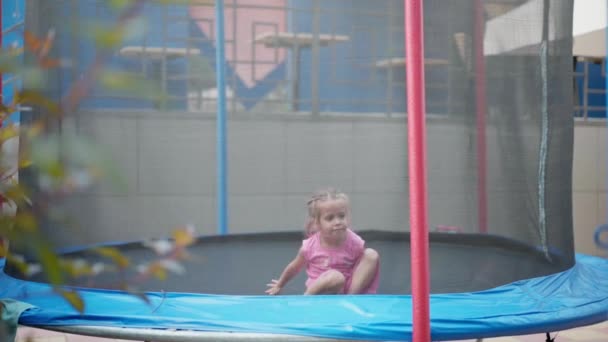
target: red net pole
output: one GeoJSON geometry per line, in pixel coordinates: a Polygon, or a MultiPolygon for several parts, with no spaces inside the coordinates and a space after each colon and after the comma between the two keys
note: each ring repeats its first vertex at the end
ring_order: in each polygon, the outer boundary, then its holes
{"type": "Polygon", "coordinates": [[[413,311],[413,342],[430,342],[429,294],[430,290],[427,201],[426,178],[426,153],[425,98],[423,26],[423,5],[422,0],[404,0],[405,14],[405,31],[407,99],[408,145],[408,160],[410,195],[411,259],[411,268],[413,311]]]}
{"type": "Polygon", "coordinates": [[[483,41],[484,37],[484,13],[482,4],[482,0],[475,0],[474,48],[475,54],[475,77],[476,91],[477,143],[477,174],[478,196],[478,228],[480,233],[487,233],[487,160],[486,137],[486,84],[485,79],[486,75],[484,55],[483,51],[484,47],[483,41]]]}

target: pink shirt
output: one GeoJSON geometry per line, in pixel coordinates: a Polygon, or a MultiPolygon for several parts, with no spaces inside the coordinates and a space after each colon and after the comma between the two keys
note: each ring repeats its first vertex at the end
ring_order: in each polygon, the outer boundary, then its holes
{"type": "Polygon", "coordinates": [[[318,232],[302,242],[301,250],[307,263],[307,267],[306,271],[308,276],[306,283],[307,287],[323,273],[331,269],[341,272],[345,277],[349,284],[354,269],[363,253],[365,243],[363,239],[351,230],[347,228],[347,235],[343,245],[339,247],[333,248],[325,247],[321,245],[320,237],[318,232]]]}

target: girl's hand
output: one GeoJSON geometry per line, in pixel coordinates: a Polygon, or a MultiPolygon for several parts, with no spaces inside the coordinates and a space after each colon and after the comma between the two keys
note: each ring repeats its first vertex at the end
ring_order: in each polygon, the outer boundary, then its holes
{"type": "Polygon", "coordinates": [[[270,281],[272,282],[266,285],[269,287],[265,292],[270,295],[275,295],[279,294],[282,289],[283,288],[278,285],[279,283],[279,281],[275,279],[273,279],[270,281]]]}

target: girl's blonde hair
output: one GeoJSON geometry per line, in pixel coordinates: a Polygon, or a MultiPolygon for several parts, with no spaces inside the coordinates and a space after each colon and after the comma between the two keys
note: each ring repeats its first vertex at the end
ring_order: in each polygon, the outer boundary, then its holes
{"type": "Polygon", "coordinates": [[[316,232],[316,225],[319,221],[320,217],[320,213],[319,204],[326,201],[331,200],[344,200],[348,206],[349,204],[349,200],[348,196],[344,193],[337,190],[333,188],[328,188],[315,192],[307,202],[308,212],[308,216],[305,225],[305,232],[306,236],[310,236],[316,232]]]}

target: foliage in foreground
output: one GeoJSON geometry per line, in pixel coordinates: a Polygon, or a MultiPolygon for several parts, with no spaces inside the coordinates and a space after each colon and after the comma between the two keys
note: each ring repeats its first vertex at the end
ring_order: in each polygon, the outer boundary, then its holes
{"type": "Polygon", "coordinates": [[[188,257],[186,248],[194,242],[194,229],[188,226],[177,228],[170,239],[150,241],[145,244],[156,253],[157,258],[136,266],[116,248],[100,247],[90,251],[108,262],[91,263],[81,259],[66,259],[57,254],[41,228],[43,222],[57,222],[58,218],[52,209],[53,205],[70,195],[88,189],[101,178],[111,178],[120,183],[120,179],[105,151],[92,141],[84,137],[55,133],[51,128],[52,124],[76,111],[79,104],[96,84],[120,91],[137,89],[141,97],[158,100],[165,96],[136,75],[120,71],[106,70],[104,66],[112,51],[119,47],[126,35],[138,34],[136,25],[132,25],[146,3],[154,2],[164,4],[189,3],[183,0],[110,0],[107,5],[117,12],[115,23],[90,30],[90,37],[98,47],[93,63],[59,100],[49,99],[42,90],[41,83],[48,71],[69,64],[69,60],[51,57],[55,41],[55,32],[51,30],[42,38],[29,32],[25,32],[23,49],[11,48],[0,53],[0,72],[20,80],[26,87],[16,91],[10,100],[0,104],[0,171],[0,198],[3,210],[0,216],[0,256],[27,277],[41,272],[56,292],[81,313],[86,305],[77,291],[63,285],[69,279],[97,276],[106,272],[125,274],[127,269],[135,268],[137,277],[129,279],[123,278],[112,287],[132,293],[147,300],[137,289],[138,284],[151,277],[166,279],[168,272],[181,273],[185,270],[180,262],[188,257]],[[11,116],[26,107],[34,108],[42,115],[32,122],[21,125],[11,121],[11,116]],[[11,245],[27,246],[28,258],[10,252],[9,241],[11,245]],[[23,172],[33,175],[28,184],[18,179],[23,172]],[[20,152],[16,156],[17,144],[20,152]]]}

